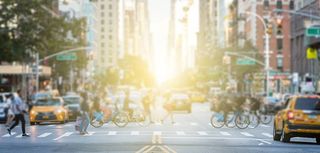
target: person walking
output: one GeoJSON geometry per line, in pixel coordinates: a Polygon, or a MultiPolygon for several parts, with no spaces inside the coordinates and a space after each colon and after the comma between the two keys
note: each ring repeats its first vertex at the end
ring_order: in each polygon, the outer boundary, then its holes
{"type": "Polygon", "coordinates": [[[154,123],[152,119],[151,110],[150,108],[151,104],[153,101],[152,91],[150,91],[152,90],[148,91],[147,95],[144,97],[142,103],[143,101],[144,112],[146,116],[148,116],[151,123],[154,123]]]}
{"type": "Polygon", "coordinates": [[[13,94],[9,93],[11,94],[6,95],[6,101],[8,105],[8,110],[7,114],[8,114],[7,116],[6,127],[10,127],[10,125],[14,119],[15,116],[12,110],[13,108],[12,109],[13,103],[12,104],[13,100],[13,94]]]}
{"type": "Polygon", "coordinates": [[[173,114],[173,104],[171,100],[170,99],[171,95],[170,93],[166,93],[164,96],[165,103],[164,101],[163,107],[166,111],[167,113],[161,121],[162,125],[164,121],[167,117],[170,117],[172,125],[173,124],[175,124],[173,114]]]}
{"type": "Polygon", "coordinates": [[[27,137],[30,135],[26,134],[25,125],[25,121],[24,114],[28,112],[25,109],[25,105],[22,99],[21,98],[21,90],[17,90],[17,95],[15,96],[14,97],[12,101],[12,112],[13,112],[15,116],[14,121],[15,119],[15,123],[9,128],[7,130],[10,136],[11,134],[12,129],[14,129],[19,123],[20,120],[21,122],[22,132],[22,136],[27,137]]]}
{"type": "Polygon", "coordinates": [[[81,108],[81,115],[82,121],[80,125],[80,133],[81,135],[90,134],[87,131],[88,125],[89,127],[90,120],[89,115],[88,111],[89,113],[88,97],[87,93],[83,93],[82,96],[82,101],[80,106],[81,108]]]}

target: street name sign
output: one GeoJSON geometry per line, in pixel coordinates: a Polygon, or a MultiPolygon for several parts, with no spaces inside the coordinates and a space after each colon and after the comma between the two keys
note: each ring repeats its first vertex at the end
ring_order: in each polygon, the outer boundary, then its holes
{"type": "Polygon", "coordinates": [[[306,29],[306,35],[310,37],[310,36],[314,36],[319,37],[320,35],[320,27],[310,27],[306,29]]]}
{"type": "Polygon", "coordinates": [[[77,57],[75,53],[69,53],[67,54],[57,55],[56,58],[58,61],[73,61],[77,60],[77,57]]]}
{"type": "Polygon", "coordinates": [[[250,59],[244,58],[240,58],[238,59],[237,60],[237,65],[255,65],[256,62],[250,59]]]}

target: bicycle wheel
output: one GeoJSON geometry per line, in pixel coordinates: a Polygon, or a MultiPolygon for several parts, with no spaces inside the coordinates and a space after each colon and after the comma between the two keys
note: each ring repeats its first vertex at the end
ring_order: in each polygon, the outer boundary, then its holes
{"type": "Polygon", "coordinates": [[[122,112],[120,112],[116,114],[113,119],[114,124],[119,127],[124,127],[128,124],[129,120],[129,118],[127,114],[128,113],[122,112]]]}
{"type": "Polygon", "coordinates": [[[258,127],[259,124],[259,120],[257,116],[255,115],[249,115],[250,123],[248,127],[249,128],[254,128],[258,127]]]}
{"type": "Polygon", "coordinates": [[[231,113],[230,112],[227,116],[226,120],[225,121],[225,125],[229,128],[234,128],[236,126],[235,121],[235,114],[231,113]]]}
{"type": "Polygon", "coordinates": [[[144,127],[148,126],[151,122],[149,117],[146,117],[145,113],[141,111],[136,111],[135,115],[134,113],[134,118],[137,123],[141,126],[144,127]]]}
{"type": "Polygon", "coordinates": [[[245,129],[249,126],[250,122],[250,119],[248,115],[240,114],[236,116],[235,120],[236,126],[240,129],[245,129]]]}
{"type": "Polygon", "coordinates": [[[90,125],[96,128],[98,128],[104,125],[103,115],[104,115],[103,113],[99,112],[95,112],[92,116],[90,120],[90,125]]]}
{"type": "Polygon", "coordinates": [[[272,116],[270,115],[265,114],[261,114],[259,117],[259,119],[261,123],[266,125],[271,123],[272,120],[272,116]]]}
{"type": "Polygon", "coordinates": [[[220,128],[223,127],[224,123],[224,119],[223,114],[219,113],[214,113],[212,116],[210,122],[211,120],[211,125],[216,128],[220,128]]]}

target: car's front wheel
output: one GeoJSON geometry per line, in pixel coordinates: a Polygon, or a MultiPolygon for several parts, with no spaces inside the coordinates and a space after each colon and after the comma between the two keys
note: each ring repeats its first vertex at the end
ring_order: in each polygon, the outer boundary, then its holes
{"type": "Polygon", "coordinates": [[[279,134],[277,134],[277,130],[275,125],[274,123],[273,132],[273,140],[276,141],[280,141],[281,135],[279,134]]]}
{"type": "Polygon", "coordinates": [[[316,138],[316,143],[319,144],[320,144],[320,138],[316,138]]]}
{"type": "Polygon", "coordinates": [[[30,122],[30,125],[35,125],[35,122],[30,122]]]}

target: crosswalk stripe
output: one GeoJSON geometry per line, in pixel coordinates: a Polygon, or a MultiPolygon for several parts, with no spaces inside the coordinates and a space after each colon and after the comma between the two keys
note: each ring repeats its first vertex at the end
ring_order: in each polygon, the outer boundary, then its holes
{"type": "Polygon", "coordinates": [[[17,138],[22,138],[22,134],[20,134],[15,137],[17,138]]]}
{"type": "Polygon", "coordinates": [[[271,137],[270,138],[274,136],[268,133],[263,133],[261,134],[267,137],[271,137]]]}
{"type": "Polygon", "coordinates": [[[110,131],[109,130],[108,135],[116,135],[117,133],[117,131],[110,131]]]}
{"type": "Polygon", "coordinates": [[[255,136],[251,134],[246,132],[240,132],[242,135],[250,137],[254,137],[255,136]]]}
{"type": "Polygon", "coordinates": [[[73,132],[67,132],[62,135],[52,140],[56,140],[55,141],[60,139],[64,137],[70,136],[73,132]]]}
{"type": "Polygon", "coordinates": [[[158,136],[162,135],[162,132],[160,131],[155,131],[154,130],[153,135],[160,135],[158,136]]]}
{"type": "Polygon", "coordinates": [[[1,137],[8,137],[12,136],[16,134],[16,132],[11,132],[11,135],[7,134],[6,134],[1,137]]]}
{"type": "Polygon", "coordinates": [[[186,135],[185,132],[181,131],[176,131],[177,135],[186,135]]]}
{"type": "Polygon", "coordinates": [[[201,135],[208,135],[206,132],[202,131],[198,131],[198,134],[201,135]]]}
{"type": "Polygon", "coordinates": [[[177,126],[182,125],[178,122],[177,122],[172,125],[177,126]]]}
{"type": "Polygon", "coordinates": [[[71,124],[68,124],[64,125],[64,127],[71,127],[73,125],[71,124]]]}
{"type": "Polygon", "coordinates": [[[131,135],[139,135],[140,134],[139,131],[133,131],[132,130],[131,135]]]}
{"type": "Polygon", "coordinates": [[[91,136],[95,133],[97,132],[87,132],[89,133],[83,136],[91,136]]]}
{"type": "Polygon", "coordinates": [[[222,131],[219,133],[225,136],[230,136],[231,134],[227,132],[222,131]]]}
{"type": "Polygon", "coordinates": [[[51,124],[52,125],[47,125],[50,127],[55,126],[51,124]]]}
{"type": "Polygon", "coordinates": [[[38,138],[43,138],[48,136],[52,134],[53,133],[44,133],[40,135],[39,134],[38,138]]]}
{"type": "Polygon", "coordinates": [[[261,124],[262,127],[265,127],[268,128],[272,126],[261,124]]]}
{"type": "Polygon", "coordinates": [[[197,126],[199,124],[195,122],[191,122],[190,125],[193,126],[197,126]]]}

